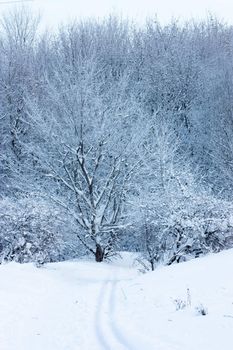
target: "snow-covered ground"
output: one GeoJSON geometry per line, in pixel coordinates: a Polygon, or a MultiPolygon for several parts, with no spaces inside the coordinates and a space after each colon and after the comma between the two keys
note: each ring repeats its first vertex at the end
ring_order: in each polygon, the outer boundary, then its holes
{"type": "Polygon", "coordinates": [[[124,254],[124,259],[111,264],[103,263],[99,264],[88,261],[79,261],[51,264],[39,269],[30,264],[21,265],[14,263],[0,266],[0,350],[7,350],[136,350],[233,350],[233,249],[218,254],[167,267],[162,267],[153,272],[142,275],[132,264],[131,254],[124,254]],[[204,317],[195,309],[201,305],[208,313],[204,317]],[[175,310],[178,303],[188,305],[181,310],[175,310]]]}

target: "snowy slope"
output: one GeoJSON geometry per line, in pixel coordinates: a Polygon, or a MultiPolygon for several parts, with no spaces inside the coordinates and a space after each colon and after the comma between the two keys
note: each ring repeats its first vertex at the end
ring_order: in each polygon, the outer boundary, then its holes
{"type": "Polygon", "coordinates": [[[125,349],[136,350],[212,350],[216,349],[233,350],[233,249],[229,251],[169,267],[161,267],[157,271],[142,275],[132,265],[131,254],[124,254],[124,260],[109,264],[80,261],[51,264],[39,270],[30,264],[22,265],[12,263],[0,267],[0,350],[121,350],[125,349]],[[195,308],[201,304],[209,311],[206,316],[199,315],[195,308]],[[181,299],[188,306],[177,312],[175,299],[181,299]]]}

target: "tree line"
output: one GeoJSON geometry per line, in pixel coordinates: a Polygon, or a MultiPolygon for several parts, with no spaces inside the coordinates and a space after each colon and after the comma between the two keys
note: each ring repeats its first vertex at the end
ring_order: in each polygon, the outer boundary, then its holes
{"type": "Polygon", "coordinates": [[[117,16],[110,16],[102,21],[90,20],[73,22],[52,33],[39,31],[39,17],[27,12],[24,7],[1,17],[0,44],[0,248],[2,260],[31,261],[43,262],[67,259],[89,252],[98,261],[110,258],[119,250],[125,249],[137,251],[143,256],[146,266],[153,269],[159,263],[171,264],[212,251],[218,251],[232,245],[233,220],[232,216],[233,132],[233,28],[210,16],[203,22],[191,21],[185,24],[174,21],[167,25],[161,25],[157,19],[151,18],[140,27],[117,16]]]}

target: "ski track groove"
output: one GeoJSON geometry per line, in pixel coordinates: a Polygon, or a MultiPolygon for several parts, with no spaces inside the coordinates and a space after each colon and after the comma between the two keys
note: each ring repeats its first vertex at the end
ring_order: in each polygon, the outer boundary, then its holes
{"type": "Polygon", "coordinates": [[[122,331],[117,324],[114,316],[116,312],[116,291],[117,285],[119,281],[114,274],[114,278],[107,279],[103,282],[98,295],[94,322],[95,324],[95,331],[101,350],[136,350],[136,347],[132,345],[129,341],[124,335],[122,331]],[[116,348],[115,343],[118,343],[116,348]],[[114,344],[111,343],[114,342],[114,344]]]}
{"type": "Polygon", "coordinates": [[[102,316],[104,304],[106,296],[105,297],[109,281],[107,280],[102,283],[97,301],[95,316],[95,332],[100,345],[102,350],[110,350],[111,348],[106,340],[106,335],[105,337],[102,325],[102,316]]]}
{"type": "Polygon", "coordinates": [[[128,350],[137,350],[137,349],[129,340],[124,334],[118,325],[115,319],[116,309],[116,291],[118,282],[116,279],[111,285],[111,290],[109,306],[109,312],[111,316],[111,318],[110,320],[112,333],[113,333],[115,337],[118,341],[120,343],[128,350]]]}
{"type": "MultiPolygon", "coordinates": [[[[115,279],[111,281],[111,289],[109,303],[109,313],[111,326],[111,330],[118,342],[123,345],[125,350],[155,350],[154,345],[149,344],[147,339],[144,339],[137,335],[137,337],[134,337],[134,335],[129,336],[125,336],[125,333],[116,321],[117,310],[116,305],[117,307],[117,301],[116,292],[118,287],[118,283],[123,280],[115,279]]],[[[167,348],[167,347],[160,343],[158,348],[156,349],[161,350],[167,348]]],[[[112,348],[109,348],[109,350],[112,350],[112,348]]],[[[132,279],[127,279],[128,281],[132,279]]]]}

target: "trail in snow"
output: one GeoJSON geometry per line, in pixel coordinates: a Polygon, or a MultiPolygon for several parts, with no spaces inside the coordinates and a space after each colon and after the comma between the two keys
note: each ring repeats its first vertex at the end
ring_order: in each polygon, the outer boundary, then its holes
{"type": "Polygon", "coordinates": [[[108,321],[104,320],[104,309],[106,301],[106,298],[107,294],[106,294],[109,282],[110,281],[105,281],[100,289],[99,296],[97,300],[94,325],[96,335],[99,342],[99,344],[102,348],[104,350],[108,350],[110,346],[107,339],[107,334],[106,329],[108,325],[108,321]]]}
{"type": "MultiPolygon", "coordinates": [[[[155,350],[155,342],[152,345],[148,338],[144,337],[139,332],[131,331],[133,330],[127,332],[125,328],[125,323],[124,327],[120,324],[119,319],[119,313],[122,306],[119,302],[119,296],[116,292],[120,289],[119,283],[125,280],[116,279],[112,281],[109,302],[109,312],[111,316],[110,319],[111,326],[111,330],[118,342],[124,346],[124,349],[131,350],[155,350]],[[118,321],[116,320],[118,315],[118,321]]],[[[164,348],[162,343],[160,342],[157,347],[156,350],[163,350],[164,348]]],[[[131,324],[133,324],[133,319],[131,319],[131,324]]],[[[107,349],[112,349],[111,347],[107,349]]],[[[131,279],[126,280],[130,281],[131,279]]],[[[118,350],[118,348],[115,349],[118,350]]],[[[132,316],[133,318],[133,313],[132,316]]]]}
{"type": "Polygon", "coordinates": [[[119,342],[125,346],[125,349],[132,350],[138,350],[135,344],[132,344],[132,341],[128,338],[127,337],[117,323],[115,319],[115,315],[117,311],[117,303],[116,294],[118,282],[114,281],[111,285],[111,291],[110,296],[109,309],[111,316],[111,328],[114,335],[118,340],[119,342]]]}
{"type": "Polygon", "coordinates": [[[114,290],[115,291],[118,281],[115,274],[114,277],[115,278],[104,281],[100,290],[97,302],[95,318],[95,332],[102,350],[129,350],[134,349],[129,343],[126,337],[122,335],[122,333],[119,329],[118,324],[117,326],[114,319],[115,305],[116,303],[114,290]]]}
{"type": "Polygon", "coordinates": [[[41,269],[37,269],[31,264],[20,265],[15,263],[0,266],[0,350],[155,350],[197,350],[233,350],[232,326],[233,304],[232,296],[233,292],[232,274],[233,266],[233,249],[219,254],[168,267],[161,267],[154,272],[139,276],[137,271],[126,259],[109,264],[104,263],[100,265],[87,261],[78,261],[50,264],[41,269]],[[175,297],[186,301],[187,287],[191,290],[192,306],[183,310],[176,311],[173,301],[175,297]],[[208,314],[204,317],[197,314],[195,308],[201,303],[208,308],[208,314]]]}
{"type": "Polygon", "coordinates": [[[127,334],[123,327],[120,323],[116,321],[116,317],[118,312],[118,298],[117,291],[119,287],[118,284],[123,281],[130,281],[132,278],[119,278],[116,269],[114,269],[114,272],[103,282],[98,295],[96,308],[95,319],[95,331],[101,350],[140,350],[144,349],[148,350],[152,349],[144,339],[139,339],[139,335],[131,334],[127,334]]]}

